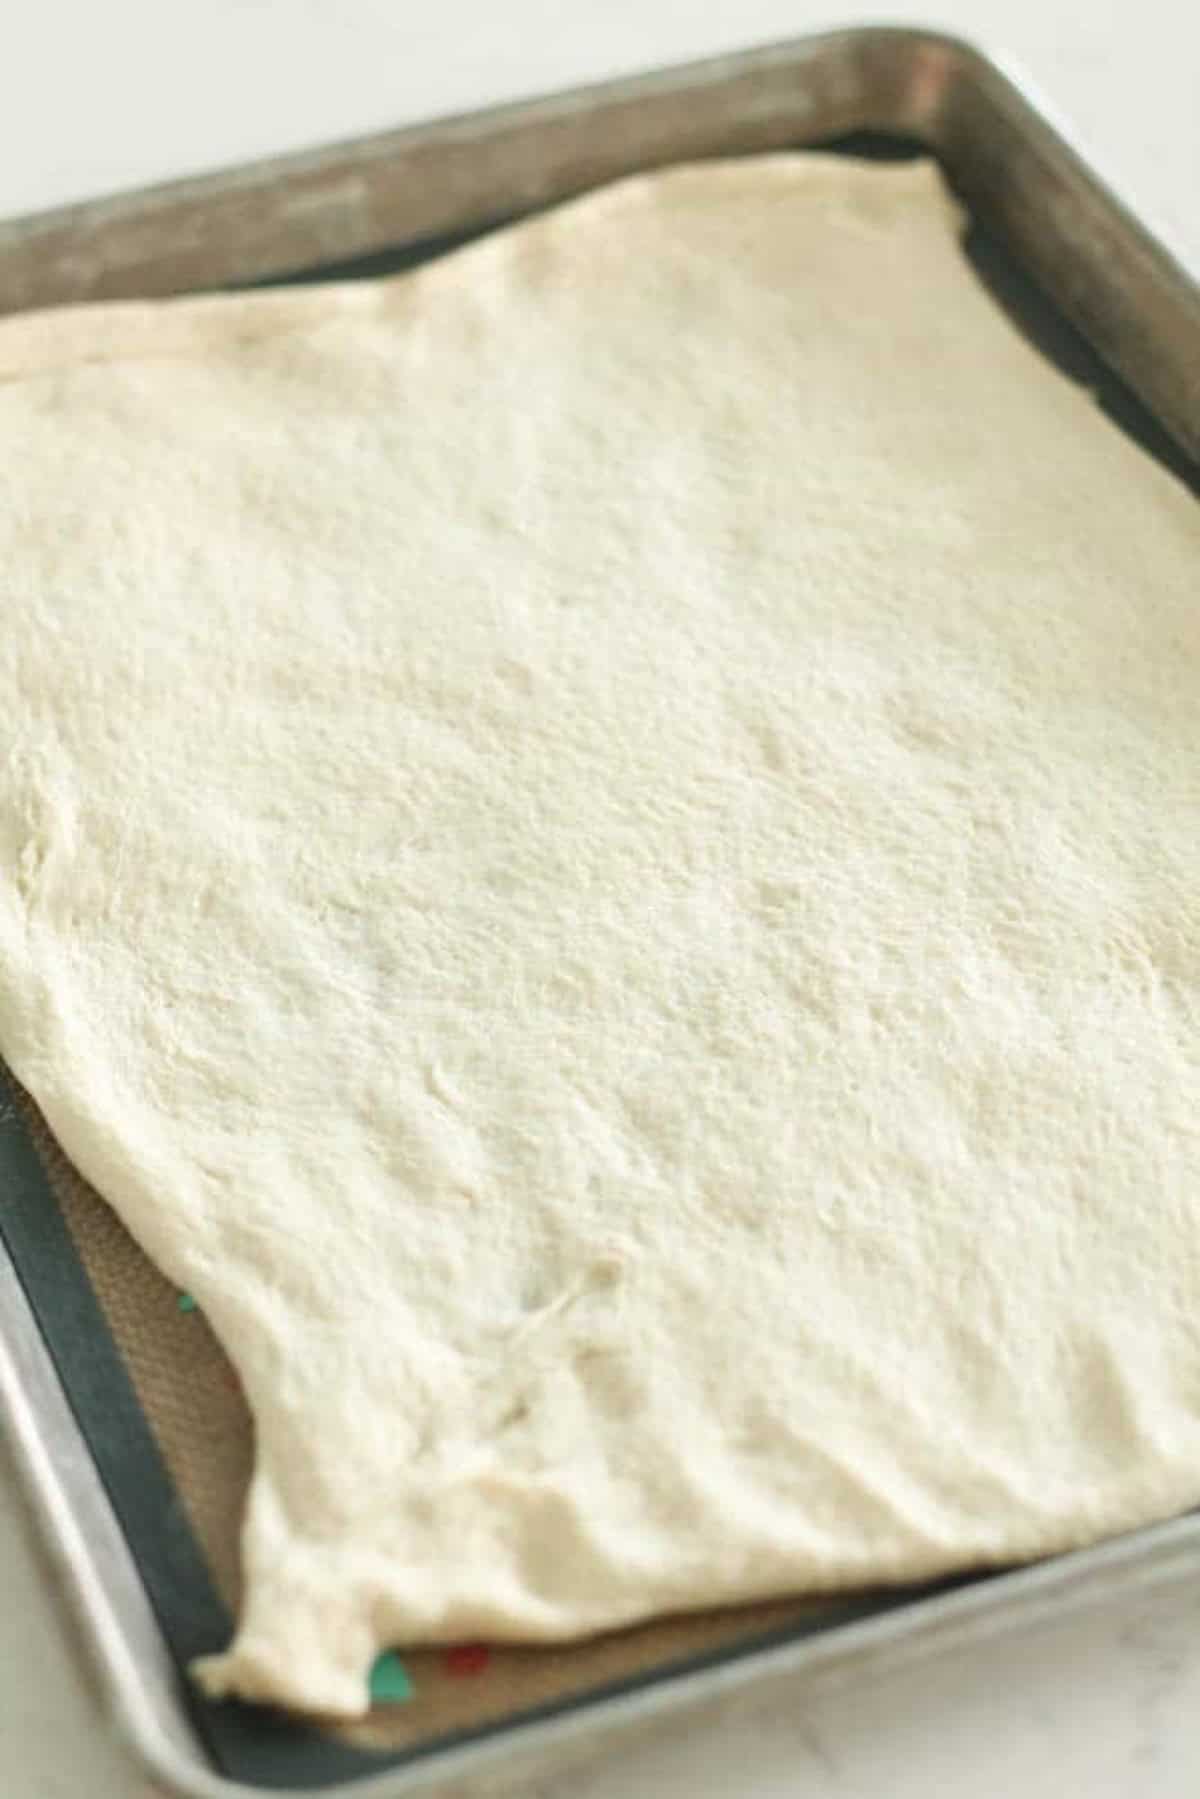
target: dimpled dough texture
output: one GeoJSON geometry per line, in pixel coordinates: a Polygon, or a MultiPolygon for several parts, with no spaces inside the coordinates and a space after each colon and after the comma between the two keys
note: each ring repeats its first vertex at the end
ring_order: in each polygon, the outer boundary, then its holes
{"type": "Polygon", "coordinates": [[[402,279],[315,292],[42,315],[0,326],[3,557],[0,1046],[63,1145],[174,1281],[194,1294],[239,1368],[257,1425],[257,1466],[244,1529],[245,1600],[233,1648],[199,1665],[208,1689],[354,1715],[377,1647],[458,1638],[564,1639],[679,1608],[920,1577],[1040,1555],[1175,1512],[1200,1499],[1200,522],[1194,500],[1021,340],[963,262],[957,220],[933,170],[790,156],[681,169],[625,183],[402,279]]]}

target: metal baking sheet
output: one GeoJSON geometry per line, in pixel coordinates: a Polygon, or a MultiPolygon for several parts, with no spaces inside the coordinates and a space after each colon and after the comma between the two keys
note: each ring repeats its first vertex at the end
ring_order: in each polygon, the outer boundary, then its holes
{"type": "MultiPolygon", "coordinates": [[[[920,145],[939,157],[973,219],[966,247],[982,279],[1054,360],[1089,385],[1121,425],[1195,487],[1200,456],[1200,289],[1108,190],[1014,81],[972,47],[929,33],[867,29],[824,36],[397,133],[0,225],[0,310],[402,267],[490,227],[625,173],[686,158],[838,141],[859,154],[899,154],[920,145]]],[[[0,1087],[0,1400],[61,1590],[82,1623],[112,1716],[163,1792],[213,1799],[320,1792],[349,1799],[514,1788],[636,1726],[824,1669],[848,1677],[1021,1621],[1200,1572],[1200,1514],[1188,1516],[1022,1570],[915,1591],[859,1598],[701,1655],[641,1667],[632,1675],[403,1755],[359,1756],[352,1773],[312,1728],[232,1713],[232,1729],[255,1748],[234,1780],[220,1774],[180,1675],[181,1643],[164,1625],[180,1559],[151,1567],[129,1479],[130,1441],[113,1436],[113,1415],[138,1416],[81,1265],[72,1267],[68,1234],[53,1235],[54,1203],[18,1104],[0,1087]],[[87,1425],[97,1405],[109,1421],[104,1445],[87,1425]]]]}

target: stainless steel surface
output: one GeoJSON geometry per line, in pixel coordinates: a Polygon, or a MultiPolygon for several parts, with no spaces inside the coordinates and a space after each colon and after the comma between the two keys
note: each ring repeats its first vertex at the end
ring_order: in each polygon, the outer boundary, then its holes
{"type": "MultiPolygon", "coordinates": [[[[971,47],[926,33],[866,30],[813,39],[350,144],[0,225],[0,311],[47,303],[177,292],[328,264],[517,214],[629,171],[692,156],[796,145],[863,129],[916,136],[939,155],[968,204],[1006,243],[1187,451],[1200,458],[1200,291],[1009,79],[971,47]]],[[[726,1662],[394,1770],[323,1791],[333,1799],[387,1799],[519,1783],[608,1736],[722,1695],[728,1700],[820,1669],[846,1677],[1086,1602],[1200,1572],[1200,1515],[1191,1515],[1081,1552],[831,1630],[823,1636],[734,1656],[726,1662]]],[[[247,1799],[259,1790],[221,1780],[206,1768],[134,1566],[15,1273],[0,1255],[0,1400],[62,1589],[85,1627],[114,1717],[164,1792],[204,1799],[247,1799]]]]}

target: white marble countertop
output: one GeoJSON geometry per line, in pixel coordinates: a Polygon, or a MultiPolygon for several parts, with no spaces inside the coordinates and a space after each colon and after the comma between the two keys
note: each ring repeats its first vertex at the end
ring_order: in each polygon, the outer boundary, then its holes
{"type": "MultiPolygon", "coordinates": [[[[505,0],[440,0],[426,7],[390,0],[220,0],[166,7],[157,0],[0,0],[0,216],[328,139],[864,18],[843,0],[505,0]]],[[[737,1725],[701,1717],[568,1783],[550,1784],[540,1799],[897,1799],[1061,1799],[1195,1799],[1200,1792],[1200,1583],[1001,1640],[865,1684],[828,1691],[803,1686],[737,1725]]],[[[874,21],[925,22],[972,36],[1018,61],[1117,187],[1194,267],[1200,267],[1200,13],[1196,0],[1088,0],[947,0],[924,7],[878,0],[864,11],[874,21]]],[[[10,1799],[146,1799],[149,1789],[113,1742],[46,1588],[43,1566],[32,1552],[10,1462],[0,1450],[0,1794],[10,1799]]]]}

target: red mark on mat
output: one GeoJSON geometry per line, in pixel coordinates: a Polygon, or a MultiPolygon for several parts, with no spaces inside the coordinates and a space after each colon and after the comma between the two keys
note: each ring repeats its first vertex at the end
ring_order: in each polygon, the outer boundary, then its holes
{"type": "Polygon", "coordinates": [[[486,1644],[470,1643],[454,1646],[446,1651],[444,1664],[446,1672],[451,1676],[460,1678],[476,1676],[484,1672],[490,1659],[490,1649],[486,1644]]]}

